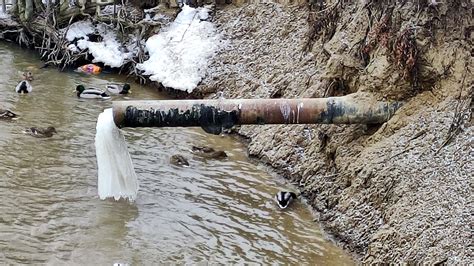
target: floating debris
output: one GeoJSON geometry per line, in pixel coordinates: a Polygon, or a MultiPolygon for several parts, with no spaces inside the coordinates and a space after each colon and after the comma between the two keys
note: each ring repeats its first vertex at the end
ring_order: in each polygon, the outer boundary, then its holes
{"type": "Polygon", "coordinates": [[[76,69],[76,72],[79,72],[91,74],[97,74],[101,73],[102,70],[101,67],[98,66],[94,64],[89,64],[81,66],[76,69]]]}

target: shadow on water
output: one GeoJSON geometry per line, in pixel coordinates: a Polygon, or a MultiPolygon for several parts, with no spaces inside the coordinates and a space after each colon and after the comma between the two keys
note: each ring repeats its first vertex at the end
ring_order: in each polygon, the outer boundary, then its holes
{"type": "MultiPolygon", "coordinates": [[[[200,129],[181,128],[143,129],[125,129],[124,131],[140,183],[138,198],[134,203],[106,201],[99,200],[97,194],[97,166],[94,143],[96,121],[100,112],[111,106],[111,101],[78,99],[73,91],[76,85],[80,83],[102,88],[107,82],[126,82],[123,77],[111,74],[88,76],[72,72],[60,72],[55,69],[37,69],[42,64],[33,53],[0,43],[0,61],[4,69],[0,73],[0,108],[10,108],[21,116],[13,122],[0,121],[0,202],[0,264],[40,263],[59,264],[110,264],[117,262],[136,264],[177,263],[242,263],[325,264],[352,265],[351,258],[324,238],[306,205],[298,201],[291,209],[280,211],[273,201],[274,194],[287,186],[247,160],[245,146],[229,136],[214,136],[206,134],[200,129]],[[30,67],[34,71],[33,93],[19,96],[14,90],[22,70],[30,67]],[[192,153],[192,145],[209,146],[226,151],[229,157],[223,160],[206,159],[192,153]],[[55,126],[59,134],[47,139],[38,139],[22,133],[23,128],[55,126]],[[172,154],[181,154],[189,160],[190,168],[176,167],[168,163],[172,154]]],[[[133,84],[133,92],[127,99],[163,99],[162,95],[154,90],[133,84]]],[[[120,95],[112,99],[123,99],[120,95]]]]}

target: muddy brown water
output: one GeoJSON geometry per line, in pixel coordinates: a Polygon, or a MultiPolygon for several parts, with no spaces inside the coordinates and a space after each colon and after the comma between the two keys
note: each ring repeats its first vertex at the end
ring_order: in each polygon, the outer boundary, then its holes
{"type": "MultiPolygon", "coordinates": [[[[279,210],[272,199],[277,190],[290,188],[282,180],[269,174],[263,168],[247,160],[245,146],[232,137],[207,135],[201,129],[154,129],[125,129],[126,140],[139,178],[140,188],[136,202],[132,203],[99,200],[97,194],[97,165],[94,146],[95,127],[98,114],[111,105],[111,101],[77,99],[73,91],[77,83],[100,87],[109,82],[125,82],[125,77],[106,73],[98,76],[89,76],[71,72],[60,72],[55,69],[35,69],[42,65],[35,54],[0,42],[0,108],[10,108],[21,116],[17,121],[0,121],[0,264],[17,264],[21,263],[111,265],[117,262],[133,264],[180,263],[241,263],[248,262],[294,264],[353,265],[351,258],[324,237],[307,205],[299,200],[288,210],[279,210]],[[221,161],[200,158],[191,153],[191,145],[204,145],[227,151],[229,158],[221,161]],[[33,93],[20,95],[13,91],[20,77],[19,72],[27,68],[34,69],[33,93]],[[58,134],[49,139],[37,139],[22,133],[22,129],[34,126],[55,126],[58,134]],[[179,153],[189,159],[191,167],[186,168],[169,165],[169,156],[179,153]]],[[[156,90],[132,84],[132,94],[125,99],[164,99],[156,90]]]]}

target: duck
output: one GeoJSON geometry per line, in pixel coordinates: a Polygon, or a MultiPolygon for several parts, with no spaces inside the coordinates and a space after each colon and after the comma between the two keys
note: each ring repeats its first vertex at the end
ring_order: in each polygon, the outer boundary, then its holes
{"type": "Polygon", "coordinates": [[[18,116],[16,114],[9,110],[5,109],[0,109],[0,120],[9,120],[14,119],[18,116]]]}
{"type": "Polygon", "coordinates": [[[174,165],[181,166],[189,166],[189,164],[188,160],[181,155],[177,154],[170,156],[170,163],[174,165]]]}
{"type": "Polygon", "coordinates": [[[58,133],[57,132],[54,127],[50,126],[51,127],[43,128],[33,127],[25,129],[24,133],[39,138],[45,138],[52,137],[54,133],[58,133]]]}
{"type": "Polygon", "coordinates": [[[217,151],[210,147],[208,147],[202,146],[204,147],[196,146],[192,146],[192,151],[197,154],[205,158],[216,159],[222,159],[227,157],[227,154],[223,151],[219,150],[217,151]]]}
{"type": "Polygon", "coordinates": [[[115,94],[127,94],[132,91],[129,90],[131,89],[130,84],[126,83],[124,85],[116,84],[108,84],[106,87],[109,92],[115,94]]]}
{"type": "Polygon", "coordinates": [[[284,209],[288,207],[293,200],[297,198],[297,197],[296,193],[292,192],[284,191],[280,191],[275,195],[275,199],[278,205],[281,209],[284,209]]]}
{"type": "Polygon", "coordinates": [[[23,80],[32,81],[34,79],[33,76],[32,72],[28,71],[26,71],[22,73],[22,78],[23,80]]]}
{"type": "Polygon", "coordinates": [[[86,88],[82,85],[77,85],[75,92],[76,91],[77,92],[77,96],[81,98],[96,99],[110,99],[110,96],[103,91],[99,89],[95,88],[91,88],[85,89],[86,88]]]}
{"type": "Polygon", "coordinates": [[[30,93],[32,90],[33,89],[29,82],[26,80],[21,80],[17,86],[16,85],[15,91],[18,93],[30,93]]]}

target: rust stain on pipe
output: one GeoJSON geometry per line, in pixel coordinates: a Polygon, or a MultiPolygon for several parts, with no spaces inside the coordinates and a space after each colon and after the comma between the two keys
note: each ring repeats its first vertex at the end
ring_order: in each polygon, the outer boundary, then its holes
{"type": "Polygon", "coordinates": [[[229,128],[234,125],[257,124],[315,124],[319,123],[330,124],[355,124],[359,123],[370,124],[382,123],[388,120],[402,104],[398,102],[378,102],[366,97],[348,95],[342,97],[320,98],[286,99],[229,99],[207,100],[169,100],[147,101],[118,101],[113,103],[114,120],[117,126],[122,127],[180,127],[201,126],[207,133],[220,134],[223,128],[229,128]]]}

